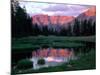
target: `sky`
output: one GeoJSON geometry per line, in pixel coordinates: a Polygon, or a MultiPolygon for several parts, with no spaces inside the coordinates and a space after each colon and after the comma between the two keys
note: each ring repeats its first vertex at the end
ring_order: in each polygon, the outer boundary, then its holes
{"type": "Polygon", "coordinates": [[[43,14],[46,15],[44,14],[48,15],[53,16],[51,15],[57,16],[55,15],[68,16],[72,16],[76,17],[80,14],[86,11],[91,7],[93,6],[91,5],[79,5],[67,4],[63,4],[49,3],[34,2],[21,2],[19,3],[22,8],[25,7],[26,8],[26,12],[30,15],[32,16],[33,15],[43,14]]]}

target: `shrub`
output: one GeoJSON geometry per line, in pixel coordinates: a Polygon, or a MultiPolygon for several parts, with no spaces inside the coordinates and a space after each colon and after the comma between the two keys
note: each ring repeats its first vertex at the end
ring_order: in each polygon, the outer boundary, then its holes
{"type": "Polygon", "coordinates": [[[39,65],[44,65],[45,64],[45,60],[43,59],[39,59],[38,62],[39,65]]]}
{"type": "Polygon", "coordinates": [[[24,60],[20,60],[17,65],[17,69],[28,69],[33,67],[33,62],[28,59],[22,59],[24,60]]]}

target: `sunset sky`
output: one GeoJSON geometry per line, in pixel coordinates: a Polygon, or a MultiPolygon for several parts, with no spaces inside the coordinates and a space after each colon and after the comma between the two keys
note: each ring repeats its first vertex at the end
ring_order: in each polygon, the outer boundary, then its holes
{"type": "Polygon", "coordinates": [[[51,3],[53,4],[48,3],[44,3],[30,2],[20,2],[20,5],[22,8],[25,7],[28,14],[33,15],[41,14],[54,15],[68,16],[74,16],[75,17],[82,13],[86,11],[93,6],[91,5],[78,5],[64,4],[57,4],[53,3],[55,4],[51,3]]]}

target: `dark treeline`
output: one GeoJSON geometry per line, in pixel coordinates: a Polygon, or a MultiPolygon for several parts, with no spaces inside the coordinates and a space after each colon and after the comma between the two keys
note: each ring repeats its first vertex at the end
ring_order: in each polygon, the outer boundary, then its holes
{"type": "Polygon", "coordinates": [[[73,35],[78,36],[82,36],[95,35],[96,30],[95,32],[95,25],[96,27],[95,23],[95,21],[94,23],[91,19],[87,20],[82,21],[84,20],[81,21],[76,19],[74,24],[73,27],[73,35]]]}
{"type": "Polygon", "coordinates": [[[32,24],[32,18],[26,13],[25,9],[22,9],[19,5],[16,7],[16,12],[14,12],[13,6],[11,10],[12,10],[12,15],[11,13],[12,21],[12,37],[17,37],[32,36],[43,35],[47,36],[49,35],[64,36],[84,36],[95,35],[95,22],[92,22],[92,20],[87,20],[81,21],[77,19],[76,18],[73,24],[74,25],[70,25],[70,24],[66,27],[61,27],[60,30],[58,30],[54,28],[48,28],[48,26],[44,26],[40,27],[40,26],[36,24],[32,24]]]}
{"type": "Polygon", "coordinates": [[[34,34],[32,35],[47,35],[45,36],[50,35],[63,36],[84,36],[95,35],[95,25],[96,27],[95,22],[93,22],[90,20],[78,21],[80,20],[75,19],[75,21],[73,25],[69,25],[65,28],[66,27],[60,27],[62,28],[58,31],[54,28],[49,29],[48,26],[44,26],[41,28],[36,24],[33,25],[33,32],[34,34]]]}
{"type": "Polygon", "coordinates": [[[11,27],[13,28],[11,28],[12,30],[11,29],[12,33],[12,37],[20,37],[29,36],[33,34],[32,24],[32,20],[28,14],[27,16],[25,9],[23,9],[18,5],[14,8],[15,7],[11,6],[11,11],[12,11],[11,15],[12,23],[11,21],[12,25],[11,27]],[[17,10],[14,10],[15,9],[17,10]]]}

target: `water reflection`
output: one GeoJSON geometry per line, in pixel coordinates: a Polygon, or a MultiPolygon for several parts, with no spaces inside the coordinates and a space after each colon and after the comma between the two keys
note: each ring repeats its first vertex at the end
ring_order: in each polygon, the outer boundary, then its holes
{"type": "Polygon", "coordinates": [[[59,58],[60,59],[52,57],[48,57],[44,59],[49,62],[63,62],[63,60],[59,58]]]}
{"type": "MultiPolygon", "coordinates": [[[[27,58],[33,61],[33,68],[35,69],[39,69],[40,68],[42,67],[38,65],[37,63],[40,58],[41,60],[41,58],[45,60],[46,64],[45,62],[45,65],[41,66],[44,67],[55,66],[71,61],[69,60],[78,60],[76,59],[80,58],[80,56],[84,54],[84,55],[87,54],[91,49],[92,51],[92,46],[91,48],[89,47],[80,47],[82,48],[78,47],[80,48],[42,48],[31,51],[29,51],[29,49],[26,50],[22,52],[12,52],[12,64],[17,65],[17,62],[23,59],[26,59],[27,58]]],[[[13,65],[12,66],[13,68],[13,65]]]]}
{"type": "Polygon", "coordinates": [[[34,62],[33,63],[34,68],[33,66],[34,69],[38,69],[42,67],[56,66],[62,64],[66,62],[69,62],[71,60],[76,59],[76,57],[74,53],[74,50],[72,48],[70,49],[65,48],[67,49],[62,49],[58,48],[60,49],[50,48],[44,48],[42,49],[38,49],[37,51],[33,51],[32,54],[32,59],[30,59],[34,62]],[[41,65],[43,66],[37,64],[38,60],[41,59],[41,58],[45,60],[45,65],[41,65]]]}
{"type": "Polygon", "coordinates": [[[61,49],[49,48],[46,48],[42,49],[38,49],[37,51],[33,51],[32,54],[33,57],[67,57],[73,55],[74,53],[73,49],[61,49]]]}

